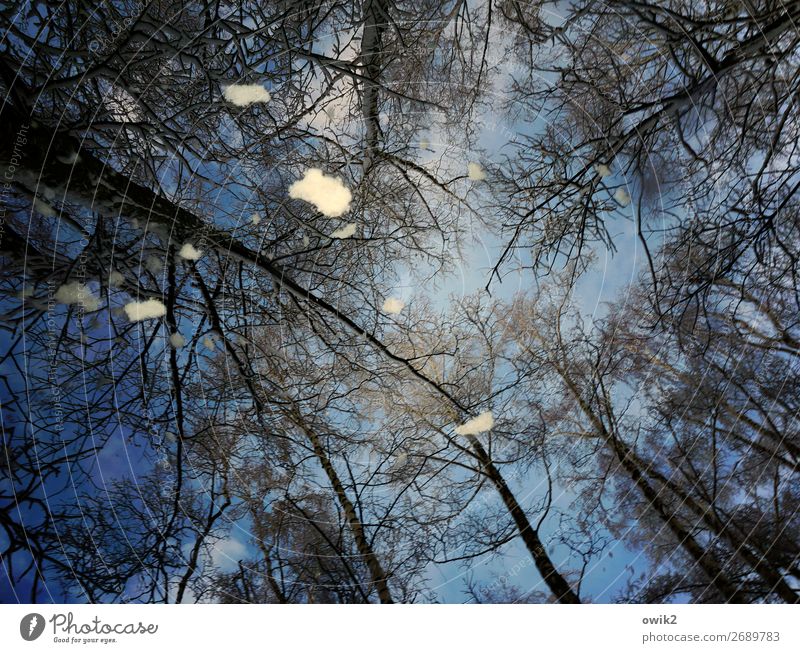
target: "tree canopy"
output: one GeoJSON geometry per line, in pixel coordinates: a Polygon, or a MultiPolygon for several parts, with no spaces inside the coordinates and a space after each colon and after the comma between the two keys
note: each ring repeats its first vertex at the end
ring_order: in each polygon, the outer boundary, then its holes
{"type": "Polygon", "coordinates": [[[3,7],[0,49],[0,258],[0,397],[3,443],[0,465],[0,599],[10,601],[329,603],[410,602],[800,602],[800,236],[798,99],[800,95],[800,3],[765,0],[520,2],[516,0],[316,0],[305,2],[110,0],[92,4],[70,0],[3,7]]]}

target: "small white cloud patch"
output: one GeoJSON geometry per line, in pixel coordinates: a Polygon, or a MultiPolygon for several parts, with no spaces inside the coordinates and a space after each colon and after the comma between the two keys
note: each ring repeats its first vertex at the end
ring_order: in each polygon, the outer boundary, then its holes
{"type": "Polygon", "coordinates": [[[256,225],[258,225],[262,219],[260,214],[258,213],[253,213],[250,219],[251,224],[256,225]]]}
{"type": "Polygon", "coordinates": [[[208,336],[206,336],[201,341],[204,346],[208,349],[213,351],[215,348],[215,343],[214,339],[208,336]]]}
{"type": "Polygon", "coordinates": [[[125,279],[123,275],[119,272],[115,270],[112,270],[109,275],[108,280],[109,285],[115,287],[119,287],[123,284],[125,279]]]}
{"type": "Polygon", "coordinates": [[[625,188],[618,188],[614,195],[615,200],[622,206],[625,207],[629,205],[631,199],[629,194],[625,188]]]}
{"type": "Polygon", "coordinates": [[[355,223],[351,223],[341,228],[336,230],[330,234],[330,238],[337,239],[344,239],[352,237],[356,232],[357,227],[355,223]]]}
{"type": "Polygon", "coordinates": [[[402,299],[393,297],[388,297],[383,303],[382,308],[383,312],[390,314],[399,314],[403,309],[405,307],[405,303],[402,299]]]}
{"type": "Polygon", "coordinates": [[[235,84],[227,86],[223,90],[223,94],[226,100],[237,106],[242,107],[248,106],[255,103],[265,103],[270,101],[271,97],[268,91],[262,85],[256,84],[235,84]]]}
{"type": "Polygon", "coordinates": [[[170,335],[169,340],[171,346],[177,349],[182,347],[186,344],[186,340],[184,336],[179,332],[175,332],[170,335]]]}
{"type": "Polygon", "coordinates": [[[349,210],[352,197],[351,192],[338,177],[329,176],[324,174],[321,169],[311,168],[305,171],[302,179],[291,184],[288,191],[291,198],[304,200],[314,205],[317,210],[328,217],[339,217],[349,210]]]}
{"type": "Polygon", "coordinates": [[[162,317],[166,314],[166,307],[161,301],[154,299],[149,299],[141,302],[134,301],[129,303],[124,306],[124,310],[128,318],[131,322],[135,322],[162,317]]]}
{"type": "Polygon", "coordinates": [[[201,257],[203,252],[198,250],[190,243],[184,243],[178,253],[178,256],[186,260],[190,260],[195,261],[201,257]]]}
{"type": "Polygon", "coordinates": [[[54,296],[57,303],[68,305],[76,304],[81,305],[87,312],[96,311],[99,307],[99,300],[93,294],[90,288],[84,284],[76,281],[65,284],[59,287],[54,296]]]}
{"type": "Polygon", "coordinates": [[[595,170],[599,177],[603,178],[607,177],[611,175],[611,171],[609,166],[605,164],[599,164],[595,166],[595,170]]]}
{"type": "Polygon", "coordinates": [[[490,430],[494,425],[494,419],[491,411],[486,411],[474,418],[469,420],[460,426],[456,427],[455,432],[460,435],[475,435],[490,430]]]}
{"type": "Polygon", "coordinates": [[[486,176],[485,172],[479,163],[473,162],[469,162],[467,167],[468,173],[468,178],[473,181],[482,181],[486,179],[486,176]]]}

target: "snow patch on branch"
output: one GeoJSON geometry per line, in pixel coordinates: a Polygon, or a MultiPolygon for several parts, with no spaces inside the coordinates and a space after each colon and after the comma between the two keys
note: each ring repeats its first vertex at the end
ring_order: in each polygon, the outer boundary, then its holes
{"type": "Polygon", "coordinates": [[[599,164],[594,166],[597,173],[600,178],[604,178],[611,175],[611,171],[609,166],[605,164],[599,164]]]}
{"type": "Polygon", "coordinates": [[[85,284],[76,281],[70,282],[59,287],[54,296],[55,301],[60,304],[71,305],[76,304],[82,306],[86,312],[90,312],[98,310],[99,306],[99,299],[95,297],[91,289],[85,284]]]}
{"type": "Polygon", "coordinates": [[[149,299],[141,302],[136,301],[128,303],[124,306],[124,310],[128,318],[131,322],[135,322],[162,317],[166,314],[166,307],[161,301],[154,299],[149,299]]]}
{"type": "Polygon", "coordinates": [[[476,162],[469,162],[467,167],[468,173],[468,178],[473,181],[482,181],[486,179],[486,175],[485,172],[480,164],[476,162]]]}
{"type": "Polygon", "coordinates": [[[158,257],[151,255],[145,261],[145,268],[150,272],[155,275],[162,274],[164,269],[164,261],[158,257]]]}
{"type": "Polygon", "coordinates": [[[456,427],[455,432],[459,435],[474,435],[491,430],[494,425],[494,419],[491,411],[486,411],[474,418],[469,420],[460,426],[456,427]]]}
{"type": "Polygon", "coordinates": [[[303,178],[291,184],[288,191],[291,198],[304,200],[314,205],[317,210],[329,217],[338,217],[349,211],[352,198],[350,190],[343,183],[340,178],[326,175],[318,168],[311,168],[305,171],[303,178]]]}
{"type": "Polygon", "coordinates": [[[125,280],[124,276],[119,272],[115,270],[112,270],[109,275],[108,280],[109,286],[116,287],[121,287],[125,280]]]}
{"type": "Polygon", "coordinates": [[[398,314],[402,311],[405,306],[405,303],[401,298],[389,297],[383,302],[382,309],[384,313],[391,314],[398,314]]]}
{"type": "Polygon", "coordinates": [[[186,260],[196,261],[202,256],[203,252],[196,249],[193,244],[186,242],[188,243],[184,243],[178,253],[178,256],[186,260]]]}
{"type": "Polygon", "coordinates": [[[346,239],[352,237],[356,232],[357,227],[355,223],[350,223],[346,225],[346,226],[336,230],[330,234],[330,238],[335,239],[346,239]]]}
{"type": "Polygon", "coordinates": [[[34,199],[33,204],[34,209],[43,216],[48,217],[56,217],[57,213],[55,209],[47,203],[37,198],[38,199],[34,199]]]}
{"type": "Polygon", "coordinates": [[[271,100],[270,94],[262,85],[256,84],[233,84],[223,88],[223,95],[228,102],[240,107],[245,107],[255,103],[265,103],[271,100]]]}

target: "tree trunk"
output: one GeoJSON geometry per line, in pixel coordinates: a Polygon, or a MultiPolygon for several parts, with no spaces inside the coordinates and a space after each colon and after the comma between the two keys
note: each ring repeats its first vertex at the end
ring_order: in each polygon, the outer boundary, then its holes
{"type": "Polygon", "coordinates": [[[643,469],[648,476],[674,493],[696,516],[700,518],[713,534],[728,543],[735,554],[748,564],[781,599],[788,603],[800,603],[800,596],[786,581],[781,573],[771,564],[767,562],[768,558],[758,555],[751,550],[745,541],[735,535],[733,531],[720,521],[710,508],[700,505],[698,501],[686,492],[678,485],[667,478],[662,474],[649,466],[643,465],[636,455],[631,452],[630,455],[635,458],[639,467],[643,469]]]}
{"type": "Polygon", "coordinates": [[[372,582],[377,591],[381,603],[389,604],[394,603],[387,582],[388,578],[366,537],[363,527],[358,517],[354,506],[347,495],[343,485],[322,444],[318,435],[312,430],[301,424],[301,427],[312,445],[314,451],[334,490],[338,500],[344,512],[355,541],[359,553],[366,563],[369,570],[372,582]]]}
{"type": "Polygon", "coordinates": [[[363,33],[361,44],[360,60],[364,70],[362,88],[361,108],[365,124],[365,141],[364,164],[365,173],[370,169],[376,151],[379,146],[379,141],[381,134],[378,105],[378,94],[380,85],[378,81],[381,71],[382,36],[388,22],[388,4],[381,0],[368,0],[364,8],[363,33]]]}
{"type": "Polygon", "coordinates": [[[563,576],[558,572],[546,551],[539,537],[537,530],[533,528],[524,511],[518,503],[513,493],[508,486],[499,470],[494,464],[483,446],[475,436],[468,436],[472,448],[483,467],[484,471],[496,488],[515,523],[522,539],[532,557],[537,568],[543,579],[560,603],[575,604],[581,603],[580,599],[563,576]]]}
{"type": "Polygon", "coordinates": [[[582,411],[592,424],[601,439],[611,448],[620,464],[642,493],[648,504],[663,521],[681,545],[695,561],[727,603],[741,603],[748,602],[726,575],[715,558],[695,538],[674,512],[670,511],[655,488],[651,485],[636,462],[636,458],[625,443],[608,430],[602,420],[591,408],[585,400],[573,380],[564,368],[556,364],[556,370],[578,403],[582,411]]]}

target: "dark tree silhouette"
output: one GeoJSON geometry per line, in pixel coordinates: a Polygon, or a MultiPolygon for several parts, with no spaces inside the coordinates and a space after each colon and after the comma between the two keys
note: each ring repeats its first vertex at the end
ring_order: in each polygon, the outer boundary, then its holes
{"type": "Polygon", "coordinates": [[[0,8],[0,195],[0,375],[3,452],[0,458],[0,556],[4,601],[382,603],[442,600],[431,571],[464,572],[463,597],[474,602],[605,601],[597,569],[618,547],[647,560],[617,598],[628,601],[799,602],[798,262],[798,2],[577,2],[567,6],[507,0],[145,3],[114,0],[94,6],[75,1],[0,8]],[[608,309],[590,315],[576,290],[597,272],[597,252],[616,249],[621,222],[632,221],[645,257],[637,278],[608,309]],[[492,261],[476,294],[445,297],[456,272],[474,266],[477,235],[492,261]],[[523,280],[515,296],[500,282],[512,272],[523,280]],[[487,579],[482,562],[507,571],[487,579]]]}

